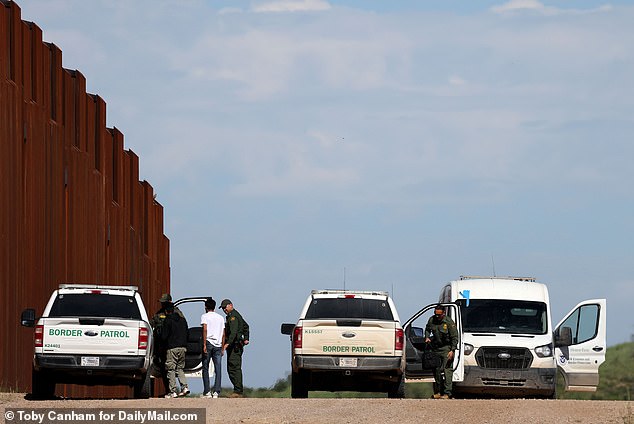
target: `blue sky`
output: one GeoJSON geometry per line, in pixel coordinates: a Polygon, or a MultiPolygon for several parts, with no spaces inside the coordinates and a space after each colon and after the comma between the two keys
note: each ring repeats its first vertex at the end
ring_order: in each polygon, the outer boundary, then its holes
{"type": "Polygon", "coordinates": [[[532,276],[549,285],[555,323],[581,299],[608,298],[608,345],[629,341],[634,328],[630,302],[634,297],[634,189],[634,117],[634,6],[627,1],[362,1],[142,1],[22,0],[22,18],[39,24],[46,40],[63,49],[63,65],[86,75],[88,92],[99,94],[107,103],[107,123],[125,133],[125,146],[140,155],[141,178],[151,182],[165,211],[166,234],[171,240],[172,289],[175,296],[211,295],[218,300],[228,296],[251,324],[253,341],[245,357],[245,383],[250,386],[270,386],[290,370],[288,338],[278,333],[281,322],[294,322],[310,289],[343,287],[344,268],[347,288],[392,290],[403,322],[420,307],[436,300],[442,284],[463,274],[532,276]]]}

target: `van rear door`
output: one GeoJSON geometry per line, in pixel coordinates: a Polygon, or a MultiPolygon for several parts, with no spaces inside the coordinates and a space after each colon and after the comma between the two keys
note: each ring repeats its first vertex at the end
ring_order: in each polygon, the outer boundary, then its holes
{"type": "Polygon", "coordinates": [[[581,302],[572,310],[566,316],[557,326],[554,333],[555,347],[555,352],[558,368],[563,372],[565,383],[565,390],[572,391],[582,391],[591,392],[595,391],[599,383],[599,366],[605,361],[606,343],[606,299],[594,299],[581,302]]]}
{"type": "MultiPolygon", "coordinates": [[[[407,380],[429,381],[433,381],[433,370],[424,368],[423,365],[423,354],[426,348],[425,343],[424,331],[429,317],[433,314],[436,303],[425,306],[405,322],[403,326],[405,337],[405,344],[406,364],[405,375],[407,380]]],[[[460,382],[464,380],[464,367],[462,331],[462,327],[460,309],[458,305],[454,303],[441,303],[440,305],[446,308],[446,313],[456,324],[459,337],[458,347],[454,357],[454,367],[453,382],[460,382]]]]}

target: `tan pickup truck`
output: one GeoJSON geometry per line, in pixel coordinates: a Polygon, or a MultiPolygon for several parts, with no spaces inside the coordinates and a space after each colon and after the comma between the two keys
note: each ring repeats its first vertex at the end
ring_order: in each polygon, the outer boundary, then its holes
{"type": "Polygon", "coordinates": [[[282,324],[281,332],[291,336],[291,363],[292,367],[291,396],[295,398],[306,398],[309,390],[385,392],[392,398],[404,397],[404,335],[394,303],[386,291],[313,290],[308,297],[296,324],[282,324]]]}

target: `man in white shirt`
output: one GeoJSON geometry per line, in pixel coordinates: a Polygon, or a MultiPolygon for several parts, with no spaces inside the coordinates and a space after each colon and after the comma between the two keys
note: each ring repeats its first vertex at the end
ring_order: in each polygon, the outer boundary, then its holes
{"type": "Polygon", "coordinates": [[[205,302],[205,307],[206,313],[201,316],[201,324],[203,328],[203,367],[202,371],[203,387],[203,393],[202,397],[211,398],[218,398],[221,390],[221,359],[224,352],[225,336],[225,318],[215,312],[216,302],[211,296],[205,302]],[[212,393],[210,386],[209,369],[209,360],[213,361],[215,378],[214,384],[212,393]]]}

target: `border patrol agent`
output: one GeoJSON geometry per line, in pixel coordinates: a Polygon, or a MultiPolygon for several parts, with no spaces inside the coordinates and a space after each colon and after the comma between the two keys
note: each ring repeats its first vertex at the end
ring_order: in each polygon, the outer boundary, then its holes
{"type": "Polygon", "coordinates": [[[231,300],[223,299],[220,306],[226,315],[225,334],[225,350],[227,353],[227,371],[230,379],[234,387],[234,392],[229,397],[243,397],[242,361],[242,357],[244,346],[249,344],[249,326],[238,311],[234,309],[231,300]]]}
{"type": "MultiPolygon", "coordinates": [[[[164,321],[167,316],[166,308],[172,301],[172,296],[168,293],[164,293],[160,298],[161,308],[154,314],[150,320],[150,324],[153,330],[155,343],[155,353],[154,351],[155,362],[159,367],[162,379],[165,388],[169,393],[169,383],[165,366],[167,349],[162,341],[162,330],[164,321]]],[[[174,306],[174,313],[178,314],[182,318],[186,318],[179,308],[174,306]]]]}
{"type": "Polygon", "coordinates": [[[453,361],[454,353],[457,348],[459,338],[456,326],[454,322],[450,317],[446,316],[444,308],[437,304],[434,310],[434,316],[430,317],[425,328],[425,343],[431,343],[432,351],[438,358],[438,362],[440,365],[434,368],[434,399],[448,399],[452,397],[453,361]]]}

